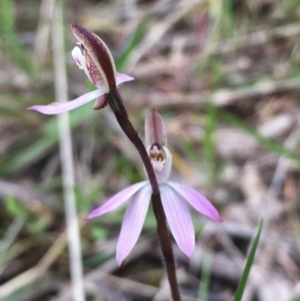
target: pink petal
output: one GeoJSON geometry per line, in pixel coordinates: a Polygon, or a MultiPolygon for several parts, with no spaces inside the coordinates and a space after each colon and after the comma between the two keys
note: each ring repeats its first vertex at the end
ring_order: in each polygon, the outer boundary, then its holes
{"type": "Polygon", "coordinates": [[[142,229],[147,212],[151,196],[152,191],[150,185],[148,184],[139,191],[135,195],[133,200],[129,204],[124,217],[120,234],[117,247],[117,260],[119,267],[124,260],[132,250],[138,239],[142,230],[142,229]]]}
{"type": "Polygon", "coordinates": [[[160,185],[160,189],[162,200],[163,207],[172,233],[176,242],[181,250],[189,257],[191,256],[194,250],[195,242],[195,235],[192,220],[189,211],[182,198],[171,188],[167,185],[160,185]]]}
{"type": "Polygon", "coordinates": [[[155,143],[159,144],[162,148],[162,146],[167,146],[167,142],[165,126],[162,118],[158,111],[154,109],[151,109],[146,117],[145,124],[145,141],[146,147],[152,146],[155,143]]]}
{"type": "Polygon", "coordinates": [[[192,207],[200,213],[216,221],[217,221],[221,222],[222,220],[219,215],[218,212],[214,206],[201,194],[192,188],[178,183],[172,182],[167,182],[168,185],[172,187],[175,191],[184,197],[189,203],[192,207]]]}
{"type": "Polygon", "coordinates": [[[99,207],[93,211],[85,218],[86,220],[91,219],[95,217],[100,216],[116,209],[119,207],[130,198],[139,190],[143,187],[149,182],[147,181],[143,181],[130,186],[122,190],[109,199],[109,200],[99,207]]]}
{"type": "Polygon", "coordinates": [[[135,79],[134,78],[125,74],[117,72],[116,73],[116,79],[117,85],[119,85],[125,82],[131,81],[135,79]]]}
{"type": "Polygon", "coordinates": [[[35,105],[28,108],[28,110],[34,110],[47,115],[53,115],[58,114],[69,111],[81,106],[102,95],[109,91],[108,90],[104,90],[98,89],[97,90],[90,92],[87,93],[81,96],[74,100],[60,103],[56,102],[46,105],[35,105]]]}

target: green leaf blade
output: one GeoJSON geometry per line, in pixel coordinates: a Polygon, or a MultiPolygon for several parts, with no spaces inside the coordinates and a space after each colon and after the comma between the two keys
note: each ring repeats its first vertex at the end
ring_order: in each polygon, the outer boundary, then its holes
{"type": "Polygon", "coordinates": [[[243,271],[242,276],[239,282],[233,301],[241,301],[247,282],[250,271],[254,261],[256,252],[259,242],[263,225],[263,220],[261,220],[258,229],[256,236],[254,241],[247,259],[246,264],[243,271]]]}

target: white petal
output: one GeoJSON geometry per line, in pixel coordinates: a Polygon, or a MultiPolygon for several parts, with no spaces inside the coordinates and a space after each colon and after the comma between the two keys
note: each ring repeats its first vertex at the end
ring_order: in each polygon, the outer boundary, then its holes
{"type": "Polygon", "coordinates": [[[71,53],[73,57],[73,58],[78,66],[83,69],[83,67],[85,64],[84,56],[83,55],[81,49],[77,46],[75,47],[74,47],[71,53]]]}
{"type": "Polygon", "coordinates": [[[157,162],[152,162],[153,167],[155,172],[155,173],[158,183],[163,183],[168,180],[169,177],[171,172],[172,164],[172,155],[168,149],[167,147],[163,147],[163,149],[166,155],[165,161],[162,161],[163,163],[162,169],[160,165],[156,168],[155,164],[153,164],[157,162]]]}
{"type": "Polygon", "coordinates": [[[88,77],[91,82],[92,82],[92,80],[87,68],[84,56],[82,53],[81,49],[77,46],[72,50],[72,55],[77,64],[78,65],[82,68],[88,77]]]}

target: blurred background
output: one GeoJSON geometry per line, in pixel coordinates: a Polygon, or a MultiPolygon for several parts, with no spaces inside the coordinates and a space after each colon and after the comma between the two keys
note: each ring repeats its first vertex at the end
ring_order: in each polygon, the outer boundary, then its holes
{"type": "MultiPolygon", "coordinates": [[[[242,272],[249,247],[262,217],[265,221],[260,243],[244,295],[244,301],[300,301],[300,225],[299,186],[300,172],[299,141],[300,53],[300,0],[156,0],[64,1],[64,30],[69,99],[73,99],[94,88],[70,56],[76,41],[69,28],[69,23],[76,23],[98,34],[111,49],[118,71],[131,75],[136,79],[119,87],[132,122],[142,138],[144,134],[144,119],[150,108],[158,108],[166,124],[169,147],[173,155],[172,179],[191,186],[206,195],[218,209],[225,223],[217,224],[193,212],[197,249],[189,261],[174,243],[180,287],[185,300],[227,301],[232,299],[242,272]]],[[[56,116],[46,116],[26,109],[33,104],[47,104],[55,101],[52,43],[52,28],[54,0],[0,0],[0,276],[0,288],[2,301],[72,300],[59,147],[59,130],[56,116]]],[[[79,219],[87,300],[167,300],[168,285],[156,232],[155,218],[150,208],[140,240],[122,267],[118,268],[115,258],[116,244],[125,208],[89,222],[82,222],[83,217],[118,191],[144,178],[141,161],[133,147],[121,131],[109,107],[99,111],[92,111],[93,102],[70,113],[74,161],[75,193],[79,219]]]]}

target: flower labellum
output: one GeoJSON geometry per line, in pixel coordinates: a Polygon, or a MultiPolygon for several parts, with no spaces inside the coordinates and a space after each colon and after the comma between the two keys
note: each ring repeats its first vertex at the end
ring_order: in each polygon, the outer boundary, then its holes
{"type": "Polygon", "coordinates": [[[96,86],[97,90],[85,94],[71,101],[63,103],[52,103],[48,105],[35,105],[28,108],[30,110],[34,110],[47,115],[53,115],[69,111],[81,106],[95,99],[96,101],[93,109],[98,110],[106,106],[106,98],[102,96],[109,92],[117,90],[117,86],[125,82],[133,80],[133,78],[125,74],[116,72],[115,64],[112,56],[106,44],[95,34],[75,24],[71,24],[71,29],[74,35],[79,40],[78,45],[72,50],[72,55],[79,68],[84,70],[90,81],[96,86]]]}
{"type": "MultiPolygon", "coordinates": [[[[194,250],[195,240],[195,234],[191,216],[188,208],[186,202],[198,212],[216,221],[221,222],[222,220],[213,205],[202,195],[193,188],[177,183],[168,180],[171,171],[172,161],[172,156],[167,147],[167,141],[165,127],[162,118],[156,110],[152,109],[146,117],[145,126],[145,132],[146,148],[155,172],[159,186],[163,206],[171,232],[180,249],[190,258],[194,250]]],[[[123,221],[121,230],[117,246],[117,261],[120,266],[135,245],[142,230],[142,228],[150,202],[152,191],[149,181],[143,181],[130,186],[119,192],[102,205],[89,214],[85,219],[91,219],[102,215],[117,209],[127,201],[129,202],[123,221]]]]}

